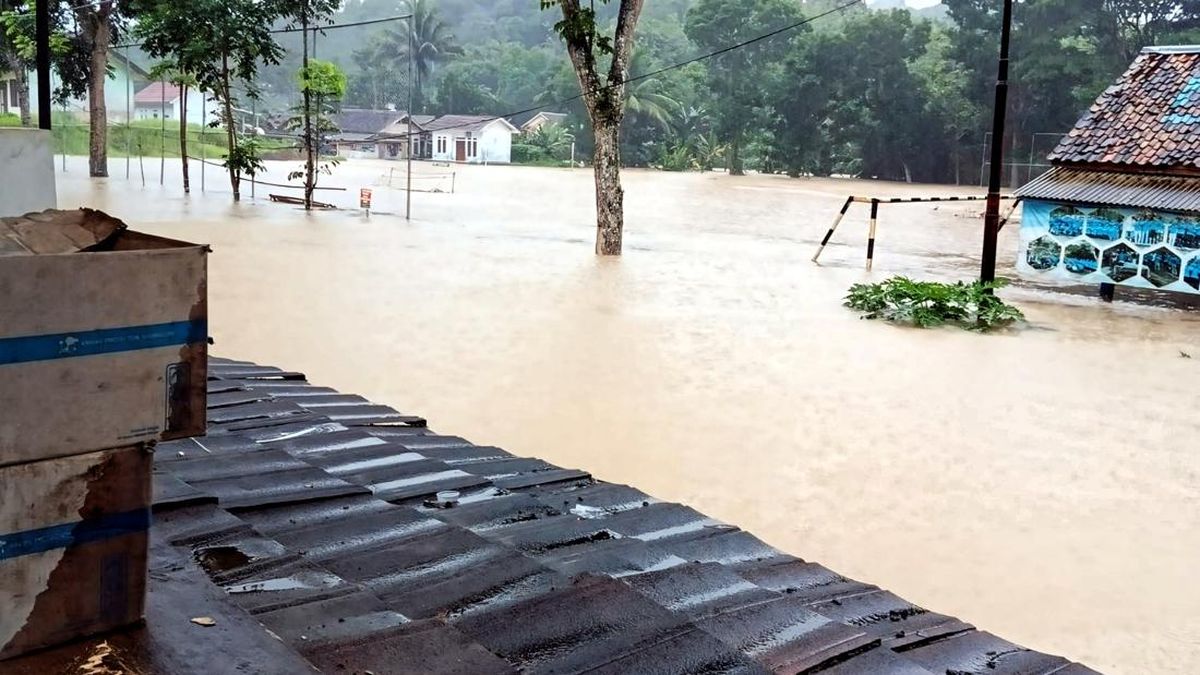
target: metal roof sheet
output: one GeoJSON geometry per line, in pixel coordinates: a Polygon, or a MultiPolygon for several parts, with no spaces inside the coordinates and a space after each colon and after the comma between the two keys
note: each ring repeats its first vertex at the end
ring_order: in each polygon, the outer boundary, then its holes
{"type": "Polygon", "coordinates": [[[921,673],[1087,673],[1086,668],[979,633],[973,627],[775,549],[753,536],[682,505],[660,501],[633,488],[596,481],[589,475],[429,431],[420,417],[394,413],[352,426],[319,413],[349,403],[330,390],[309,385],[300,373],[213,359],[210,372],[214,416],[208,437],[160,443],[156,459],[154,538],[200,564],[229,600],[323,672],[515,673],[520,672],[683,673],[856,672],[921,673]],[[449,509],[435,499],[437,490],[460,488],[460,502],[449,509]]]}
{"type": "Polygon", "coordinates": [[[1188,212],[1200,212],[1200,177],[1099,171],[1055,166],[1049,171],[1018,189],[1016,194],[1022,198],[1079,203],[1188,212]]]}

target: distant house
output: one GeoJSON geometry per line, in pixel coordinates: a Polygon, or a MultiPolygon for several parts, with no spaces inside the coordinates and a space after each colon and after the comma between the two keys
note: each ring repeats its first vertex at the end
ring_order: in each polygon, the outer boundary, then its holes
{"type": "MultiPolygon", "coordinates": [[[[408,149],[409,119],[407,113],[400,113],[399,117],[379,131],[376,137],[378,148],[377,156],[381,159],[402,160],[408,157],[408,149]]],[[[413,157],[417,159],[430,159],[432,140],[432,135],[425,131],[424,126],[434,121],[437,116],[429,115],[412,115],[413,157]]]]}
{"type": "Polygon", "coordinates": [[[521,133],[526,134],[531,133],[545,126],[563,124],[569,115],[562,113],[546,112],[542,111],[537,113],[520,125],[520,129],[521,133]]]}
{"type": "MultiPolygon", "coordinates": [[[[168,120],[179,120],[182,113],[183,99],[179,85],[159,81],[148,84],[134,96],[135,119],[139,120],[164,118],[168,120]]],[[[200,125],[205,123],[205,114],[213,112],[214,106],[205,102],[206,95],[194,87],[188,87],[186,105],[187,123],[200,125]]]]}
{"type": "MultiPolygon", "coordinates": [[[[132,103],[133,94],[142,90],[151,80],[148,71],[119,51],[112,51],[109,58],[110,74],[105,86],[105,103],[109,123],[123,122],[136,117],[132,103]]],[[[0,72],[0,112],[19,114],[17,77],[12,72],[0,72]]],[[[89,115],[90,104],[86,95],[68,100],[65,105],[66,111],[77,117],[85,118],[89,115]]],[[[31,112],[36,116],[38,80],[36,71],[31,70],[27,73],[31,112]]],[[[51,72],[51,87],[55,89],[59,84],[57,73],[51,72]]],[[[60,111],[63,107],[56,104],[53,110],[60,111]]]]}
{"type": "Polygon", "coordinates": [[[1024,201],[1018,267],[1026,275],[1062,279],[1079,283],[1117,284],[1200,294],[1200,47],[1146,47],[1116,83],[1107,89],[1049,156],[1053,168],[1016,191],[1024,201]]]}
{"type": "Polygon", "coordinates": [[[330,136],[330,142],[334,144],[338,155],[350,158],[373,158],[379,156],[379,148],[376,142],[370,139],[393,123],[403,114],[393,110],[385,110],[350,108],[344,108],[332,117],[339,130],[330,136]]]}
{"type": "Polygon", "coordinates": [[[414,158],[469,163],[511,163],[512,136],[520,131],[504,118],[472,115],[446,115],[435,117],[413,115],[413,137],[410,145],[408,137],[408,118],[403,117],[379,133],[374,139],[379,144],[379,157],[386,159],[404,159],[411,144],[414,158]]]}

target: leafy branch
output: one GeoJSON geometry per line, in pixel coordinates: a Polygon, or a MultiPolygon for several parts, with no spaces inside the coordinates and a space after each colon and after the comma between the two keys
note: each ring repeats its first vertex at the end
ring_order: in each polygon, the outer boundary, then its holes
{"type": "Polygon", "coordinates": [[[1000,279],[992,283],[973,282],[968,284],[961,281],[952,284],[937,282],[914,281],[902,275],[874,284],[854,284],[845,299],[845,306],[864,313],[864,319],[881,319],[896,323],[910,324],[922,328],[952,324],[968,330],[988,331],[1024,320],[1024,316],[1020,310],[1006,303],[994,294],[994,290],[1008,285],[1008,280],[1000,279]]]}

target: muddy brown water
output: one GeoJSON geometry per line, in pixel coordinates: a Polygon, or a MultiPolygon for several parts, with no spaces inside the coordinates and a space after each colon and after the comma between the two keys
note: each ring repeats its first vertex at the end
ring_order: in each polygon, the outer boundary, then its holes
{"type": "MultiPolygon", "coordinates": [[[[59,186],[61,205],[100,207],[149,232],[211,244],[210,320],[218,354],[306,371],[312,380],[427,416],[434,428],[632,485],[743,527],[772,544],[1019,642],[1115,673],[1192,672],[1200,656],[1200,456],[1200,312],[1153,304],[1115,303],[1020,284],[1004,293],[1027,313],[1029,325],[997,335],[899,328],[860,320],[840,305],[848,285],[897,273],[936,279],[968,278],[977,273],[981,204],[883,206],[875,272],[863,272],[867,208],[855,205],[820,267],[808,261],[844,196],[979,194],[980,190],[851,181],[627,171],[627,253],[620,259],[595,258],[589,172],[513,167],[456,167],[453,193],[417,193],[411,223],[391,214],[404,212],[395,163],[351,160],[325,181],[352,189],[319,197],[356,207],[359,187],[373,187],[377,213],[368,218],[354,209],[308,215],[262,197],[230,205],[227,184],[208,168],[205,192],[183,197],[173,163],[161,188],[154,160],[142,188],[136,162],[129,182],[119,159],[108,181],[88,181],[83,162],[71,158],[59,186]]],[[[420,166],[418,185],[449,190],[442,167],[420,166]]],[[[1016,227],[1002,235],[1002,273],[1012,273],[1016,227]]],[[[284,176],[293,165],[273,162],[268,178],[284,176]]]]}

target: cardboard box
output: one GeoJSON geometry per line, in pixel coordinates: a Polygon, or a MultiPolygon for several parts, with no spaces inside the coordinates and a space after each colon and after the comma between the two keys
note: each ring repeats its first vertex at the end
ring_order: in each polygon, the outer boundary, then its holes
{"type": "Polygon", "coordinates": [[[0,466],[129,445],[139,442],[203,435],[205,427],[207,334],[206,247],[130,231],[120,221],[94,210],[48,211],[0,220],[0,466]]]}
{"type": "Polygon", "coordinates": [[[131,447],[15,465],[0,469],[0,659],[135,623],[143,618],[146,582],[148,531],[150,517],[152,454],[144,444],[131,447]]]}

